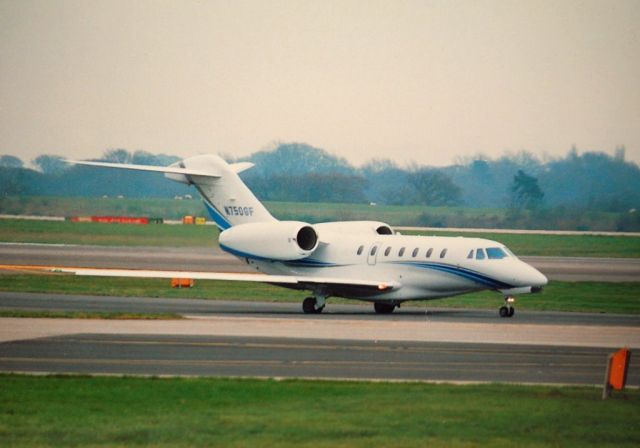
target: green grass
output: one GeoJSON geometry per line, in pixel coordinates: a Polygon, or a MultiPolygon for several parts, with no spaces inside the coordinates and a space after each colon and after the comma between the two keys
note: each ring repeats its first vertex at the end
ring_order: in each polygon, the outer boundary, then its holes
{"type": "MultiPolygon", "coordinates": [[[[308,293],[262,284],[225,281],[196,281],[195,288],[171,289],[168,280],[154,279],[92,277],[79,277],[67,275],[41,275],[19,274],[17,275],[0,275],[0,291],[53,293],[135,297],[190,298],[253,301],[292,302],[300,303],[308,293]]],[[[543,293],[519,296],[516,305],[519,310],[533,310],[636,314],[640,314],[640,282],[618,283],[578,282],[566,282],[552,281],[545,289],[543,293]]],[[[402,306],[415,306],[429,309],[442,307],[459,308],[496,309],[502,304],[502,296],[494,292],[481,292],[448,298],[419,302],[410,302],[402,306]]],[[[369,305],[362,302],[335,298],[330,298],[328,303],[344,303],[369,305]]]]}
{"type": "MultiPolygon", "coordinates": [[[[128,198],[119,199],[111,198],[59,197],[35,196],[2,196],[0,200],[0,213],[11,214],[50,216],[123,215],[157,217],[168,219],[178,219],[185,215],[193,215],[208,216],[200,199],[180,200],[153,198],[138,199],[128,198]]],[[[504,217],[505,211],[501,209],[481,209],[462,207],[389,206],[383,205],[373,207],[367,204],[312,203],[265,201],[265,205],[272,214],[280,219],[290,219],[317,222],[337,220],[371,220],[384,221],[394,225],[416,225],[424,213],[428,213],[433,218],[452,216],[458,216],[470,219],[478,219],[484,216],[504,217]]]]}
{"type": "Polygon", "coordinates": [[[301,447],[431,447],[512,446],[535,447],[562,446],[638,446],[640,442],[640,392],[634,389],[614,394],[614,398],[604,401],[598,388],[500,385],[440,385],[413,383],[380,383],[294,380],[287,381],[232,379],[156,379],[109,377],[42,377],[0,375],[0,445],[25,447],[58,446],[252,447],[257,446],[301,447]]]}
{"type": "Polygon", "coordinates": [[[6,242],[76,244],[115,246],[133,246],[188,247],[217,246],[218,229],[214,226],[190,225],[163,225],[153,224],[145,225],[123,224],[83,223],[8,219],[0,219],[0,241],[6,242]]]}
{"type": "Polygon", "coordinates": [[[156,320],[183,319],[179,315],[171,313],[135,313],[113,312],[92,312],[70,311],[45,311],[23,310],[0,310],[0,317],[19,318],[55,318],[78,319],[92,319],[143,320],[156,320]]]}
{"type": "MultiPolygon", "coordinates": [[[[186,247],[211,247],[217,245],[218,230],[213,226],[185,225],[148,225],[81,223],[26,220],[0,219],[0,242],[50,243],[135,246],[186,247]]],[[[526,235],[518,234],[429,232],[430,235],[482,237],[502,242],[518,255],[572,256],[640,258],[640,237],[623,236],[553,235],[526,235]]]]}
{"type": "MultiPolygon", "coordinates": [[[[504,208],[477,208],[462,206],[436,206],[410,205],[404,206],[332,203],[266,202],[265,205],[272,214],[279,219],[315,222],[342,220],[368,220],[383,221],[395,226],[466,227],[494,228],[499,227],[544,228],[574,230],[614,230],[619,229],[626,215],[611,212],[574,210],[549,210],[539,216],[535,213],[525,212],[514,220],[504,208]]],[[[130,199],[35,196],[0,196],[0,213],[7,214],[54,216],[99,215],[123,215],[157,217],[168,219],[178,219],[185,215],[208,216],[201,201],[197,199],[180,201],[160,198],[130,199]]]]}

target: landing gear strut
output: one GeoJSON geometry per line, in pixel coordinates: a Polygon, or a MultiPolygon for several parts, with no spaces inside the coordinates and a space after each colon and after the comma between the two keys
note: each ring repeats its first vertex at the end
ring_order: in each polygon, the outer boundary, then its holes
{"type": "Polygon", "coordinates": [[[302,307],[305,314],[318,314],[322,312],[325,306],[325,297],[308,297],[303,300],[302,307]]]}
{"type": "Polygon", "coordinates": [[[396,304],[392,303],[378,302],[374,302],[374,309],[377,314],[391,314],[394,310],[396,306],[396,304]]]}
{"type": "Polygon", "coordinates": [[[507,296],[504,300],[505,301],[505,305],[501,307],[500,306],[499,313],[500,317],[504,318],[507,317],[511,317],[514,315],[515,311],[513,304],[515,302],[515,298],[511,296],[507,296]]]}

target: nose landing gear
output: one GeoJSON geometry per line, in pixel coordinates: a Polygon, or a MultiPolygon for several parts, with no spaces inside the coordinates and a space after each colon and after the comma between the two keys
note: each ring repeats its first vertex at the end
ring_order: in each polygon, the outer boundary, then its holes
{"type": "Polygon", "coordinates": [[[515,314],[515,310],[513,306],[513,303],[515,303],[515,298],[511,296],[507,296],[504,300],[505,304],[504,306],[500,307],[499,312],[500,317],[504,318],[507,317],[511,317],[515,314]]]}

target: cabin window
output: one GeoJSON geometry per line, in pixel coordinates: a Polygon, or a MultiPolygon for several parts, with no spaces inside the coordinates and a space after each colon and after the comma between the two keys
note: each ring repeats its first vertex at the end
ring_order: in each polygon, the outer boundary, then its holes
{"type": "Polygon", "coordinates": [[[371,248],[370,255],[370,256],[374,256],[376,254],[378,246],[374,246],[371,248]]]}
{"type": "Polygon", "coordinates": [[[440,258],[444,258],[446,255],[448,248],[447,250],[446,248],[442,250],[440,254],[440,258]]]}
{"type": "Polygon", "coordinates": [[[405,251],[405,247],[402,247],[399,251],[399,252],[398,256],[401,257],[403,256],[405,251]]]}
{"type": "Polygon", "coordinates": [[[392,248],[390,246],[388,247],[387,247],[384,253],[385,256],[388,256],[390,253],[392,248]]]}
{"type": "Polygon", "coordinates": [[[497,248],[488,248],[486,249],[487,255],[489,259],[502,259],[508,256],[506,252],[500,248],[495,247],[497,248]]]}
{"type": "Polygon", "coordinates": [[[429,248],[426,253],[426,258],[430,258],[433,252],[433,248],[429,248]]]}
{"type": "Polygon", "coordinates": [[[467,259],[473,259],[474,257],[474,250],[472,250],[474,249],[470,250],[469,255],[468,253],[467,259]]]}
{"type": "Polygon", "coordinates": [[[417,255],[419,250],[418,248],[415,248],[412,253],[412,257],[414,257],[414,259],[417,255]]]}
{"type": "Polygon", "coordinates": [[[476,260],[483,260],[487,257],[485,257],[485,253],[483,249],[479,248],[476,252],[476,260]]]}
{"type": "Polygon", "coordinates": [[[357,251],[357,255],[361,255],[362,254],[364,249],[364,245],[363,245],[359,246],[359,247],[357,251]]]}

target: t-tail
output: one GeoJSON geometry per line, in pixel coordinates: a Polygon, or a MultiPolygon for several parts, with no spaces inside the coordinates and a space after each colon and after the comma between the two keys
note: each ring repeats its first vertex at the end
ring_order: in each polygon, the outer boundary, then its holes
{"type": "Polygon", "coordinates": [[[229,164],[220,157],[215,155],[200,155],[184,159],[166,167],[100,162],[78,161],[67,161],[74,164],[144,171],[163,172],[168,179],[196,187],[201,196],[210,215],[220,229],[224,230],[239,224],[260,222],[275,221],[275,219],[238,176],[239,173],[254,166],[249,162],[242,162],[229,164]]]}

